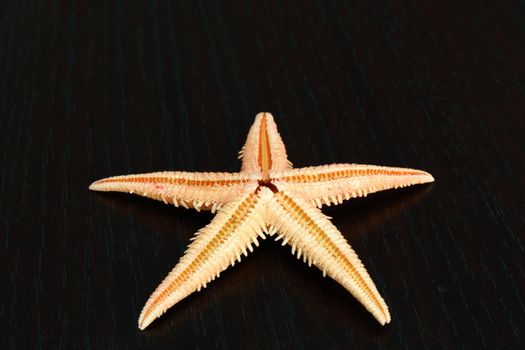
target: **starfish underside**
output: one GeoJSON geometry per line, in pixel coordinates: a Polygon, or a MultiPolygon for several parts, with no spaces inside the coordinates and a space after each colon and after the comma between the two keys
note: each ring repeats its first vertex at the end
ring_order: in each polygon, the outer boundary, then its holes
{"type": "Polygon", "coordinates": [[[227,268],[258,245],[258,239],[276,235],[283,243],[291,246],[292,252],[309,264],[317,267],[344,287],[383,325],[390,322],[391,317],[387,306],[358,257],[343,236],[319,208],[323,205],[339,204],[348,199],[383,190],[431,182],[433,178],[429,173],[414,169],[352,164],[339,164],[293,169],[271,113],[259,113],[248,134],[246,142],[240,153],[242,167],[239,173],[160,172],[112,177],[96,181],[90,186],[90,190],[127,192],[197,210],[210,210],[217,213],[211,223],[197,232],[183,257],[152,294],[140,314],[138,325],[142,330],[172,306],[193,292],[198,291],[227,268]]]}

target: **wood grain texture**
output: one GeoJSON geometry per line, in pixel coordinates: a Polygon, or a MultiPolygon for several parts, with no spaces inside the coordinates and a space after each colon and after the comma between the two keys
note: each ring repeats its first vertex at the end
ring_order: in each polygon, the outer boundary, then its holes
{"type": "Polygon", "coordinates": [[[515,348],[525,343],[525,274],[523,264],[525,245],[525,137],[525,6],[519,1],[362,2],[328,1],[280,2],[237,1],[155,2],[115,1],[77,2],[52,0],[44,2],[19,1],[0,5],[0,268],[0,347],[4,349],[141,348],[218,349],[402,348],[515,348]],[[291,160],[296,167],[334,162],[349,162],[418,168],[429,171],[436,179],[435,185],[373,195],[325,210],[359,255],[391,309],[392,323],[383,329],[342,287],[296,260],[287,249],[270,240],[203,291],[181,302],[144,333],[136,329],[136,320],[148,295],[181,257],[193,233],[208,223],[212,215],[179,209],[150,200],[117,194],[95,194],[86,189],[93,180],[113,175],[163,170],[234,171],[241,167],[236,158],[255,113],[267,110],[274,115],[291,160]]]}

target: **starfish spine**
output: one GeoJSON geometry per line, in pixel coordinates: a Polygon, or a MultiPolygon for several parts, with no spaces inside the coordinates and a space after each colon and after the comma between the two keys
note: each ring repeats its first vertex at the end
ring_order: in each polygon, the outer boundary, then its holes
{"type": "Polygon", "coordinates": [[[190,294],[204,287],[230,265],[234,264],[236,260],[240,262],[242,253],[247,256],[248,250],[252,251],[251,243],[257,244],[257,237],[264,236],[263,232],[264,222],[264,211],[261,211],[271,196],[271,192],[265,188],[257,193],[248,194],[230,203],[220,210],[210,224],[199,231],[182,258],[151,296],[142,310],[138,323],[140,329],[144,329],[154,320],[160,316],[173,305],[190,294]]]}
{"type": "Polygon", "coordinates": [[[242,161],[241,173],[251,173],[261,175],[261,180],[265,181],[269,180],[268,175],[268,171],[283,171],[291,168],[291,163],[288,161],[285,147],[278,131],[272,115],[266,112],[262,112],[257,115],[253,124],[250,129],[245,143],[240,153],[239,157],[242,161]]]}
{"type": "Polygon", "coordinates": [[[157,200],[177,206],[199,210],[209,210],[213,212],[241,194],[247,192],[254,192],[257,187],[257,178],[248,174],[234,173],[178,172],[172,171],[131,175],[116,176],[99,180],[93,183],[89,188],[96,191],[109,191],[130,193],[157,200]]]}
{"type": "Polygon", "coordinates": [[[311,262],[323,272],[323,276],[328,275],[342,285],[362,303],[382,325],[390,322],[390,315],[387,307],[363,265],[358,257],[339,231],[335,227],[319,210],[308,203],[293,198],[291,193],[277,192],[272,202],[268,207],[269,220],[278,224],[278,229],[284,239],[283,244],[288,243],[292,248],[292,255],[297,249],[299,258],[303,253],[303,260],[311,262]]]}
{"type": "Polygon", "coordinates": [[[430,182],[435,180],[429,173],[415,169],[391,167],[356,164],[332,164],[328,165],[293,169],[271,174],[271,180],[279,189],[292,191],[303,198],[313,203],[318,207],[325,205],[340,204],[345,200],[365,196],[374,192],[430,182]]]}

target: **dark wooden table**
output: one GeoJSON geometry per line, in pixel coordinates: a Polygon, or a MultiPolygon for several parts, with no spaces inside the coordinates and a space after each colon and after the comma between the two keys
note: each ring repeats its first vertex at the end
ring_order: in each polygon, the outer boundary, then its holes
{"type": "Polygon", "coordinates": [[[0,5],[0,277],[0,348],[5,349],[164,349],[234,349],[465,348],[514,349],[525,340],[525,184],[525,7],[523,2],[434,1],[370,2],[321,1],[289,2],[274,1],[184,2],[140,2],[119,0],[96,3],[63,1],[19,2],[0,5]],[[382,328],[341,286],[298,261],[287,249],[267,239],[260,248],[202,291],[180,302],[144,332],[137,330],[137,317],[148,296],[180,258],[193,233],[213,217],[134,196],[88,192],[91,181],[113,175],[161,170],[236,171],[240,166],[236,156],[256,112],[273,112],[292,160],[297,167],[335,162],[349,162],[414,167],[432,172],[436,184],[377,194],[324,210],[357,251],[392,311],[392,324],[382,328]]]}

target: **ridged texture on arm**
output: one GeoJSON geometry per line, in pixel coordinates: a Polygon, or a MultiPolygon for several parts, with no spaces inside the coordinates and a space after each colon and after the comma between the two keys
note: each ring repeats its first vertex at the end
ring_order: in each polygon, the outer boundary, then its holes
{"type": "Polygon", "coordinates": [[[258,245],[257,237],[264,238],[265,206],[272,196],[271,190],[264,188],[260,192],[242,196],[237,200],[225,205],[217,214],[210,224],[199,231],[179,262],[150,297],[143,309],[138,322],[139,328],[143,329],[173,305],[190,294],[199,290],[212,280],[219,276],[220,272],[241,259],[241,254],[247,255],[249,251],[253,251],[252,244],[258,245]]]}
{"type": "Polygon", "coordinates": [[[241,194],[248,191],[253,192],[257,187],[257,181],[244,174],[182,172],[171,172],[159,172],[111,177],[99,180],[93,183],[89,188],[96,191],[111,191],[133,193],[145,197],[188,208],[194,208],[198,210],[210,210],[214,211],[241,194]]]}
{"type": "Polygon", "coordinates": [[[354,164],[334,164],[330,165],[293,169],[279,173],[275,172],[271,173],[272,183],[280,189],[290,191],[304,199],[312,202],[319,207],[323,205],[339,204],[343,201],[351,198],[365,196],[369,193],[435,181],[431,174],[423,171],[414,169],[354,164]]]}
{"type": "Polygon", "coordinates": [[[309,265],[313,264],[344,287],[361,302],[368,311],[383,325],[390,322],[390,315],[387,307],[363,265],[356,254],[336,227],[312,204],[295,199],[290,194],[278,192],[274,196],[268,208],[268,219],[273,225],[270,229],[270,234],[279,233],[278,239],[283,238],[283,245],[287,242],[292,248],[292,254],[297,253],[298,258],[302,257],[309,265]]]}
{"type": "Polygon", "coordinates": [[[250,129],[245,144],[240,152],[239,158],[243,159],[241,171],[247,173],[261,174],[264,180],[269,180],[264,176],[267,176],[269,171],[282,171],[291,168],[291,163],[288,161],[285,146],[279,134],[273,116],[269,113],[264,112],[257,115],[254,123],[250,129]]]}

